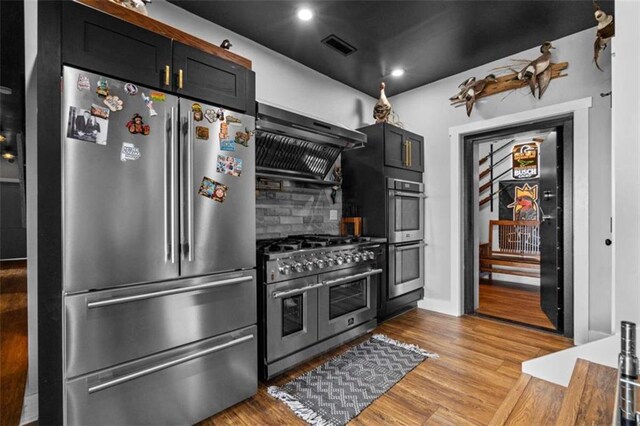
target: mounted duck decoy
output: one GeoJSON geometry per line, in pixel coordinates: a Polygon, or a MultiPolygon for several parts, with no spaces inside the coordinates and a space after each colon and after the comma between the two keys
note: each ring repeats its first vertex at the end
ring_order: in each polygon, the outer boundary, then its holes
{"type": "Polygon", "coordinates": [[[470,77],[461,83],[458,87],[459,90],[457,94],[449,98],[450,101],[463,101],[465,98],[467,90],[476,82],[476,77],[470,77]]]}
{"type": "Polygon", "coordinates": [[[598,22],[596,39],[594,45],[594,61],[597,68],[601,71],[603,71],[598,62],[601,51],[605,50],[609,42],[615,35],[615,24],[613,15],[608,15],[603,11],[601,9],[596,1],[593,1],[594,12],[594,16],[597,22],[598,22]]]}
{"type": "Polygon", "coordinates": [[[374,107],[373,113],[373,117],[377,123],[388,122],[391,111],[391,105],[387,98],[385,94],[385,83],[381,81],[380,88],[380,97],[374,107]]]}
{"type": "Polygon", "coordinates": [[[548,87],[551,77],[551,49],[555,49],[550,42],[544,42],[540,49],[542,55],[528,64],[516,75],[516,79],[527,82],[533,96],[536,96],[535,90],[538,85],[538,98],[539,100],[548,87]]]}
{"type": "Polygon", "coordinates": [[[464,98],[466,102],[466,108],[467,116],[469,117],[471,113],[477,97],[479,94],[483,92],[486,87],[489,83],[494,83],[497,81],[494,74],[489,74],[483,79],[470,83],[464,95],[464,98]]]}

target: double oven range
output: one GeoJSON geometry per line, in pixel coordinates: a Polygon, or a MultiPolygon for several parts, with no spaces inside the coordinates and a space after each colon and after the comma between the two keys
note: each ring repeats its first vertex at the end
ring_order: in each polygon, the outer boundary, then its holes
{"type": "Polygon", "coordinates": [[[357,238],[317,235],[306,235],[279,239],[258,241],[258,303],[261,328],[259,334],[259,360],[262,379],[269,379],[310,358],[374,329],[377,324],[378,289],[383,276],[385,259],[385,239],[357,238]]]}

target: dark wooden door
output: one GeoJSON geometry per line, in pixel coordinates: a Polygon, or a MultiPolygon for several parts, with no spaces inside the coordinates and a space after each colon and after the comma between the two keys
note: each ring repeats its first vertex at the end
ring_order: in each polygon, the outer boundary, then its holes
{"type": "Polygon", "coordinates": [[[69,1],[64,3],[62,33],[63,43],[62,54],[64,63],[98,73],[164,90],[170,90],[166,80],[171,62],[171,39],[162,36],[78,3],[69,1]]]}
{"type": "Polygon", "coordinates": [[[540,275],[540,294],[542,310],[557,329],[562,318],[563,284],[563,276],[561,268],[563,264],[562,235],[562,201],[563,197],[562,190],[562,157],[559,153],[561,148],[562,136],[559,127],[549,134],[540,146],[540,177],[539,181],[540,233],[540,250],[541,254],[540,275]]]}
{"type": "Polygon", "coordinates": [[[408,146],[404,130],[391,125],[386,124],[382,126],[384,130],[385,165],[393,167],[404,168],[408,168],[408,146]]]}
{"type": "Polygon", "coordinates": [[[250,103],[248,93],[251,89],[250,78],[251,71],[239,65],[174,41],[173,60],[174,86],[173,90],[181,95],[229,108],[242,112],[250,112],[253,107],[250,103]]]}

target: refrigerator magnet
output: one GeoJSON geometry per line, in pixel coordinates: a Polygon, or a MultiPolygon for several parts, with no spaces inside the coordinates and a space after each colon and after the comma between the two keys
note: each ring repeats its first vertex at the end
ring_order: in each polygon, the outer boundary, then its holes
{"type": "Polygon", "coordinates": [[[105,97],[109,95],[109,87],[108,80],[105,79],[101,77],[98,81],[97,83],[96,92],[99,96],[101,96],[105,97]]]}
{"type": "Polygon", "coordinates": [[[236,132],[234,141],[238,144],[248,147],[249,145],[250,138],[252,137],[255,132],[255,130],[250,130],[246,128],[244,132],[240,131],[236,132]]]}
{"type": "Polygon", "coordinates": [[[226,120],[225,119],[225,116],[224,111],[222,108],[218,108],[218,109],[216,112],[216,119],[222,121],[226,120]]]}
{"type": "Polygon", "coordinates": [[[204,117],[205,117],[209,123],[214,123],[217,119],[215,111],[211,109],[207,109],[204,113],[204,117]]]}
{"type": "Polygon", "coordinates": [[[150,132],[150,126],[143,123],[141,114],[135,113],[130,121],[125,125],[131,134],[141,134],[147,136],[150,132]]]}
{"type": "Polygon", "coordinates": [[[227,124],[232,125],[241,125],[241,123],[242,123],[240,119],[236,117],[231,115],[227,115],[225,120],[227,124]]]}
{"type": "Polygon", "coordinates": [[[79,74],[77,82],[77,89],[80,90],[90,90],[91,86],[90,80],[87,76],[83,74],[79,74]]]}
{"type": "Polygon", "coordinates": [[[243,162],[242,159],[231,156],[218,155],[217,160],[216,172],[226,174],[232,176],[238,177],[241,175],[243,162]]]}
{"type": "Polygon", "coordinates": [[[140,149],[132,143],[123,142],[122,145],[120,159],[122,162],[138,160],[141,156],[140,149]]]}
{"type": "Polygon", "coordinates": [[[145,93],[141,92],[141,95],[145,103],[145,104],[149,110],[150,116],[152,117],[157,115],[157,113],[154,108],[153,106],[153,102],[150,97],[148,97],[145,93]]]}
{"type": "Polygon", "coordinates": [[[138,93],[138,89],[136,85],[132,83],[127,83],[124,85],[124,89],[127,94],[131,96],[133,96],[137,94],[138,93]]]}
{"type": "Polygon", "coordinates": [[[192,106],[193,117],[194,121],[202,121],[203,117],[203,113],[201,105],[198,103],[193,103],[192,106]]]}
{"type": "Polygon", "coordinates": [[[156,92],[151,92],[150,95],[152,101],[159,102],[163,102],[166,100],[166,96],[164,93],[156,92]]]}
{"type": "Polygon", "coordinates": [[[92,104],[90,111],[90,113],[92,116],[101,118],[107,120],[109,119],[109,115],[110,113],[109,109],[96,104],[92,104]]]}
{"type": "Polygon", "coordinates": [[[123,101],[117,96],[109,95],[104,99],[103,103],[112,111],[115,112],[123,109],[123,101]]]}
{"type": "Polygon", "coordinates": [[[205,176],[202,181],[199,188],[198,193],[200,195],[214,200],[220,202],[224,202],[227,194],[228,187],[212,179],[205,176]]]}
{"type": "Polygon", "coordinates": [[[219,139],[221,140],[229,138],[228,137],[228,125],[224,122],[223,121],[220,125],[219,139]]]}
{"type": "Polygon", "coordinates": [[[209,128],[204,126],[197,126],[196,125],[195,130],[196,139],[204,140],[208,140],[209,138],[209,128]]]}
{"type": "Polygon", "coordinates": [[[220,150],[223,151],[228,151],[235,152],[236,150],[235,144],[236,146],[235,140],[229,139],[221,139],[220,142],[220,150]]]}
{"type": "Polygon", "coordinates": [[[94,110],[95,114],[92,114],[93,107],[90,109],[84,109],[73,106],[69,106],[67,136],[66,137],[86,142],[94,143],[100,145],[107,145],[108,120],[102,117],[105,113],[106,108],[95,105],[98,109],[103,108],[103,111],[94,110]]]}

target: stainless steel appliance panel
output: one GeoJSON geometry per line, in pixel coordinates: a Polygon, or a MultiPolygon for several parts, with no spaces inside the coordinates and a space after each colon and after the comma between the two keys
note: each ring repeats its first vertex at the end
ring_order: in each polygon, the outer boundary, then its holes
{"type": "Polygon", "coordinates": [[[100,289],[135,283],[178,278],[179,262],[177,242],[177,199],[172,191],[176,185],[176,170],[171,161],[177,155],[176,144],[178,132],[172,117],[177,121],[177,97],[165,95],[165,101],[152,103],[157,115],[152,117],[142,97],[151,95],[152,90],[139,86],[137,95],[128,95],[124,89],[125,83],[107,77],[110,94],[118,96],[124,103],[120,111],[109,111],[108,120],[93,118],[101,128],[96,137],[78,133],[84,120],[82,111],[91,111],[92,105],[106,109],[104,98],[95,94],[100,75],[65,67],[63,72],[64,86],[62,126],[63,162],[63,285],[66,292],[100,289]],[[151,126],[148,136],[130,133],[126,125],[136,113],[141,115],[144,124],[151,126]],[[139,158],[122,161],[123,143],[133,144],[140,154],[139,158]],[[80,75],[87,78],[90,89],[78,90],[80,75]]]}
{"type": "Polygon", "coordinates": [[[399,180],[389,178],[387,182],[388,194],[388,238],[390,243],[400,243],[424,239],[424,208],[425,210],[424,201],[426,197],[424,193],[424,184],[399,180]]]}
{"type": "Polygon", "coordinates": [[[356,267],[320,275],[319,280],[323,285],[318,291],[318,338],[321,340],[345,331],[376,317],[378,296],[379,278],[383,271],[370,265],[362,265],[356,267]]]}
{"type": "Polygon", "coordinates": [[[73,377],[186,344],[256,323],[256,297],[255,270],[236,272],[132,287],[73,295],[65,298],[66,324],[66,377],[73,377]]]}
{"type": "Polygon", "coordinates": [[[203,115],[222,111],[225,121],[217,119],[211,124],[206,117],[194,117],[194,101],[180,99],[181,120],[181,185],[182,191],[181,202],[182,254],[181,275],[188,276],[256,267],[255,216],[255,137],[253,133],[256,118],[198,102],[203,115]],[[223,200],[200,195],[199,190],[204,179],[210,179],[216,183],[227,187],[223,200]],[[248,147],[238,143],[230,143],[224,147],[231,150],[223,150],[221,139],[233,141],[237,133],[249,132],[248,147]],[[232,158],[236,165],[226,173],[218,170],[219,156],[232,158]],[[227,138],[221,137],[221,131],[226,125],[227,138]],[[241,172],[238,167],[238,161],[242,161],[241,172]]]}
{"type": "Polygon", "coordinates": [[[323,285],[317,282],[316,276],[313,276],[264,286],[265,293],[264,298],[266,306],[266,327],[267,361],[271,362],[308,346],[316,342],[318,338],[318,288],[323,285]]]}
{"type": "Polygon", "coordinates": [[[67,382],[66,391],[66,424],[73,425],[162,425],[193,424],[257,393],[257,328],[252,326],[168,352],[145,358],[67,382]]]}
{"type": "Polygon", "coordinates": [[[389,298],[393,298],[405,294],[423,287],[424,283],[424,251],[425,243],[421,241],[420,242],[403,245],[388,245],[389,255],[389,277],[388,286],[389,298]]]}

